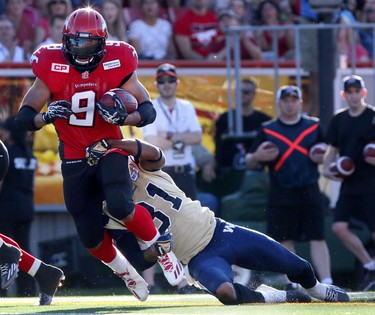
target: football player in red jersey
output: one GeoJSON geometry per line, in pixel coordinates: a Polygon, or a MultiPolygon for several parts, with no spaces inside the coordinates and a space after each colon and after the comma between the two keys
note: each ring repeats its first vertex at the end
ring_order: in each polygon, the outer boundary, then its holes
{"type": "Polygon", "coordinates": [[[20,128],[26,130],[37,130],[53,122],[59,138],[59,152],[62,163],[62,168],[64,195],[67,210],[73,217],[80,240],[90,253],[102,261],[124,280],[130,291],[140,300],[146,300],[148,293],[147,284],[136,272],[121,253],[114,246],[112,240],[102,229],[102,200],[106,200],[110,213],[122,222],[141,239],[151,244],[159,237],[150,215],[146,209],[133,203],[131,182],[127,166],[127,156],[119,150],[110,151],[98,164],[90,166],[86,163],[85,154],[86,147],[94,142],[104,138],[122,139],[120,125],[144,126],[153,122],[156,115],[148,92],[138,79],[136,71],[138,60],[137,54],[132,46],[124,42],[116,41],[106,41],[107,31],[105,20],[98,12],[90,8],[81,8],[71,13],[66,20],[63,31],[62,44],[43,46],[31,56],[32,70],[36,77],[35,82],[25,95],[17,115],[17,123],[20,128]],[[122,88],[135,96],[139,104],[137,111],[128,114],[123,103],[118,97],[114,95],[114,107],[105,106],[99,102],[103,94],[113,88],[122,88]],[[43,106],[50,100],[46,111],[41,113],[43,106]]]}

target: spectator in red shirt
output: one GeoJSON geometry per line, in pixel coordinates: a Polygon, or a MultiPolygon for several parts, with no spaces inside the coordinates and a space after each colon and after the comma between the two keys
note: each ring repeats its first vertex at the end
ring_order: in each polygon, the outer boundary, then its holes
{"type": "MultiPolygon", "coordinates": [[[[288,20],[284,21],[281,20],[281,11],[279,5],[275,1],[271,0],[263,0],[259,5],[257,14],[259,22],[261,26],[273,26],[284,25],[292,22],[288,20]]],[[[277,31],[278,41],[278,57],[285,59],[290,59],[294,58],[295,38],[294,30],[288,30],[277,31]]],[[[266,59],[273,59],[275,54],[273,44],[273,35],[274,31],[264,31],[258,31],[258,42],[263,51],[263,57],[266,59]]]]}
{"type": "Polygon", "coordinates": [[[18,45],[23,48],[26,55],[31,55],[33,48],[34,35],[35,37],[34,27],[31,21],[27,18],[26,14],[27,0],[6,0],[6,15],[12,20],[16,27],[16,37],[18,40],[18,45]]]}
{"type": "Polygon", "coordinates": [[[218,34],[218,24],[216,15],[211,11],[209,10],[210,0],[191,0],[190,5],[186,12],[181,15],[176,21],[174,26],[174,30],[176,45],[182,59],[206,59],[212,51],[211,46],[215,41],[218,34]]]}

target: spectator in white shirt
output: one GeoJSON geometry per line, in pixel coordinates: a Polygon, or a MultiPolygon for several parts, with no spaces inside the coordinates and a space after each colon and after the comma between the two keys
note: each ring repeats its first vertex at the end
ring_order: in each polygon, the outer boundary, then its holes
{"type": "Polygon", "coordinates": [[[50,19],[50,23],[49,28],[50,36],[43,42],[39,45],[37,46],[35,50],[39,49],[41,46],[54,44],[58,44],[62,42],[62,36],[65,20],[65,16],[59,15],[55,15],[50,19]]]}
{"type": "Polygon", "coordinates": [[[16,37],[16,29],[15,25],[11,19],[4,15],[0,17],[0,62],[22,62],[26,61],[26,57],[24,51],[22,47],[18,46],[18,41],[16,37]]]}
{"type": "Polygon", "coordinates": [[[172,26],[170,22],[159,17],[160,4],[158,0],[141,0],[141,8],[143,15],[143,17],[132,22],[129,26],[129,35],[128,33],[129,42],[136,50],[140,59],[174,59],[176,54],[172,38],[172,26]]]}

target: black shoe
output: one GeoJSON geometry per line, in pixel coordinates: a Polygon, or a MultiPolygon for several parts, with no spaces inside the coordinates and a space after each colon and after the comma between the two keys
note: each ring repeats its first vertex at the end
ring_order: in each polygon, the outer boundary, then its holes
{"type": "Polygon", "coordinates": [[[294,288],[294,289],[286,291],[286,302],[293,303],[307,303],[311,302],[312,298],[306,293],[305,292],[294,288]]]}
{"type": "Polygon", "coordinates": [[[332,285],[326,285],[326,294],[324,300],[324,301],[329,302],[349,302],[350,299],[347,293],[342,289],[336,286],[332,285]]]}
{"type": "Polygon", "coordinates": [[[375,270],[368,270],[366,269],[363,282],[362,283],[359,287],[358,290],[361,291],[369,291],[374,288],[375,284],[375,270]]]}
{"type": "Polygon", "coordinates": [[[0,272],[1,274],[1,289],[7,289],[11,285],[18,275],[19,267],[18,268],[21,251],[17,247],[3,243],[1,250],[0,272]]]}
{"type": "Polygon", "coordinates": [[[62,270],[56,267],[42,263],[35,276],[40,288],[40,293],[39,297],[40,297],[39,305],[50,305],[57,288],[61,286],[61,281],[65,279],[64,274],[62,270]]]}

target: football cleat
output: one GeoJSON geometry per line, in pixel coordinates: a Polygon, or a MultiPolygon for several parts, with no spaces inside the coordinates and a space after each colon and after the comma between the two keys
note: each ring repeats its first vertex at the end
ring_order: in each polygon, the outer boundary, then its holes
{"type": "Polygon", "coordinates": [[[268,286],[264,284],[261,284],[256,290],[256,291],[261,293],[262,294],[264,298],[266,303],[281,303],[285,302],[294,303],[306,303],[311,302],[311,297],[306,293],[299,290],[287,290],[289,291],[278,290],[274,288],[268,286]]]}
{"type": "Polygon", "coordinates": [[[332,285],[325,285],[327,286],[326,291],[326,296],[324,297],[324,301],[329,302],[348,302],[350,299],[347,293],[342,289],[336,286],[332,285]]]}
{"type": "Polygon", "coordinates": [[[148,285],[144,279],[140,276],[133,266],[129,263],[126,272],[121,274],[115,273],[118,276],[123,279],[126,285],[129,290],[137,299],[141,301],[145,301],[148,297],[149,293],[148,285]]]}
{"type": "Polygon", "coordinates": [[[21,255],[21,251],[16,247],[11,245],[4,244],[1,248],[1,254],[2,252],[1,259],[0,267],[1,281],[1,289],[7,289],[11,285],[18,275],[19,267],[19,260],[21,255]]]}
{"type": "Polygon", "coordinates": [[[342,289],[336,286],[319,283],[319,287],[312,289],[307,289],[306,291],[313,297],[320,300],[327,302],[348,302],[350,299],[347,293],[342,289]]]}
{"type": "Polygon", "coordinates": [[[40,289],[39,300],[39,305],[51,305],[54,295],[57,290],[62,284],[62,282],[65,278],[64,272],[61,269],[51,265],[48,265],[42,262],[34,278],[37,280],[40,289]]]}
{"type": "Polygon", "coordinates": [[[183,280],[184,276],[184,269],[181,263],[173,252],[169,252],[169,253],[162,255],[158,256],[158,260],[157,258],[158,263],[162,269],[165,277],[169,283],[170,285],[175,286],[181,282],[183,280]]]}

